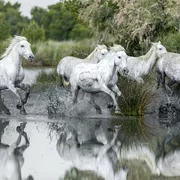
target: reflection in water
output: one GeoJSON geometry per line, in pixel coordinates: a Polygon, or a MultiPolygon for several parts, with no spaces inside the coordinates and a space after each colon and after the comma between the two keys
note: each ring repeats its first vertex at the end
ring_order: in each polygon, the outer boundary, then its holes
{"type": "Polygon", "coordinates": [[[118,146],[116,149],[115,144],[115,143],[118,133],[118,129],[115,129],[115,132],[111,141],[108,143],[104,145],[99,142],[84,142],[84,143],[80,145],[78,141],[77,133],[74,131],[72,134],[70,140],[67,136],[67,135],[66,131],[61,134],[57,144],[57,152],[58,150],[60,156],[64,159],[71,162],[73,166],[80,170],[86,171],[85,170],[93,171],[95,172],[106,180],[116,180],[120,179],[122,180],[126,180],[127,174],[127,169],[120,169],[120,171],[116,172],[114,172],[114,167],[116,166],[117,160],[117,152],[118,146]]]}
{"type": "MultiPolygon", "coordinates": [[[[166,126],[159,126],[157,121],[153,121],[153,118],[142,119],[110,120],[112,121],[100,120],[77,119],[73,118],[59,121],[49,121],[48,123],[42,122],[27,122],[25,129],[22,134],[23,137],[18,147],[15,147],[13,157],[17,157],[17,161],[13,161],[14,165],[18,162],[23,161],[21,171],[22,179],[49,180],[71,179],[78,180],[84,179],[95,180],[105,179],[110,180],[123,180],[125,179],[130,180],[151,179],[155,176],[158,179],[165,179],[158,175],[169,176],[180,176],[179,170],[180,164],[180,151],[178,148],[180,144],[180,136],[179,131],[174,131],[172,126],[168,132],[166,126]]],[[[4,153],[2,157],[2,148],[7,152],[12,143],[19,141],[18,139],[20,131],[19,122],[11,121],[0,121],[0,131],[1,139],[0,158],[4,157],[4,153]]],[[[3,161],[0,161],[0,180],[4,180],[1,175],[5,172],[3,161]]]]}
{"type": "MultiPolygon", "coordinates": [[[[24,159],[23,154],[29,145],[29,140],[28,140],[26,132],[24,130],[25,126],[24,122],[23,124],[22,122],[20,126],[17,126],[16,130],[19,134],[18,138],[17,139],[13,144],[9,145],[1,143],[0,146],[0,179],[3,180],[21,180],[22,178],[21,173],[21,169],[24,163],[24,159]],[[20,146],[19,145],[21,141],[22,136],[23,136],[25,140],[25,144],[24,144],[20,146]]],[[[2,128],[6,128],[4,127],[8,125],[7,124],[6,122],[2,122],[1,125],[2,128]]],[[[29,180],[29,177],[28,178],[29,180]]],[[[31,178],[32,180],[32,177],[31,178]]]]}

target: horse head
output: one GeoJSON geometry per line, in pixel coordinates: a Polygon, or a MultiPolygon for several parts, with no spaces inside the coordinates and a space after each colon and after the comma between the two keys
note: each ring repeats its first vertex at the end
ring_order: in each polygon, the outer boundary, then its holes
{"type": "Polygon", "coordinates": [[[34,56],[30,47],[31,45],[27,40],[25,37],[19,36],[15,36],[15,37],[17,40],[17,46],[16,44],[19,54],[29,61],[32,62],[34,60],[34,56]]]}
{"type": "Polygon", "coordinates": [[[160,41],[158,42],[153,43],[152,41],[152,45],[155,46],[157,55],[157,58],[160,58],[163,54],[167,52],[166,48],[162,45],[160,41]]]}
{"type": "Polygon", "coordinates": [[[15,37],[11,40],[10,44],[2,56],[2,58],[3,58],[9,55],[12,51],[12,50],[16,49],[15,50],[20,56],[22,56],[29,61],[33,61],[34,60],[34,56],[30,47],[31,45],[27,40],[25,37],[21,36],[13,36],[15,37]]]}
{"type": "Polygon", "coordinates": [[[120,45],[115,45],[111,47],[110,46],[110,51],[112,52],[115,59],[115,64],[118,68],[118,72],[119,71],[124,74],[128,74],[129,71],[127,67],[127,57],[128,57],[125,51],[124,47],[123,47],[120,45]]]}
{"type": "Polygon", "coordinates": [[[96,49],[95,47],[95,53],[97,54],[95,54],[97,62],[97,63],[101,61],[106,55],[107,53],[108,55],[108,50],[106,45],[97,45],[96,49]]]}

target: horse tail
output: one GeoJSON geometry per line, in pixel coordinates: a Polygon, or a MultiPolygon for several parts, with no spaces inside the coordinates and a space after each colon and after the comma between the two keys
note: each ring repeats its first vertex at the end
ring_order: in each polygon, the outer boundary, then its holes
{"type": "Polygon", "coordinates": [[[62,82],[64,87],[68,87],[70,83],[68,82],[70,81],[67,81],[65,76],[62,77],[62,82]]]}

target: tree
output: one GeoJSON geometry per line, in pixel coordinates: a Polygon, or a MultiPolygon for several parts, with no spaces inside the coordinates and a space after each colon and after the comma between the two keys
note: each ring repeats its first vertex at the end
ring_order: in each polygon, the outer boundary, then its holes
{"type": "Polygon", "coordinates": [[[43,26],[39,26],[35,21],[31,21],[27,28],[25,28],[23,29],[21,34],[26,37],[29,41],[33,43],[39,41],[43,41],[45,38],[45,32],[43,26]]]}
{"type": "Polygon", "coordinates": [[[96,0],[85,0],[87,1],[77,0],[82,3],[80,10],[79,18],[88,24],[94,34],[99,40],[107,42],[112,41],[123,44],[133,55],[133,50],[139,50],[143,48],[147,48],[151,41],[156,40],[160,37],[166,36],[170,32],[178,32],[180,28],[180,23],[179,19],[180,15],[180,1],[178,0],[129,0],[96,0]]]}
{"type": "Polygon", "coordinates": [[[48,10],[42,8],[36,7],[35,7],[31,10],[32,20],[33,20],[39,24],[37,25],[43,25],[45,32],[46,39],[63,40],[73,39],[77,39],[84,38],[89,36],[87,26],[83,23],[79,21],[78,16],[78,10],[79,6],[76,5],[76,1],[79,2],[76,0],[72,0],[74,1],[68,1],[63,4],[64,3],[59,2],[53,5],[49,6],[48,5],[48,10]]]}
{"type": "Polygon", "coordinates": [[[70,33],[69,37],[72,39],[76,40],[80,40],[91,36],[88,28],[81,24],[75,24],[75,26],[74,27],[70,33]]]}
{"type": "Polygon", "coordinates": [[[0,13],[0,41],[4,40],[10,36],[10,27],[6,21],[5,19],[5,15],[2,13],[0,13]]]}

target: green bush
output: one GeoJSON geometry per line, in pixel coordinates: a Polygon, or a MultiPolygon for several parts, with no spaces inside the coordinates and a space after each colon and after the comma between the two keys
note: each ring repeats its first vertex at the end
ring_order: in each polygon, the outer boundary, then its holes
{"type": "Polygon", "coordinates": [[[35,21],[31,21],[27,28],[25,28],[23,29],[21,34],[27,38],[29,42],[33,43],[39,41],[43,41],[45,38],[45,31],[43,27],[38,25],[35,21]]]}
{"type": "Polygon", "coordinates": [[[177,33],[169,33],[162,37],[158,38],[167,49],[168,51],[173,52],[180,53],[180,32],[175,32],[177,33]]]}

